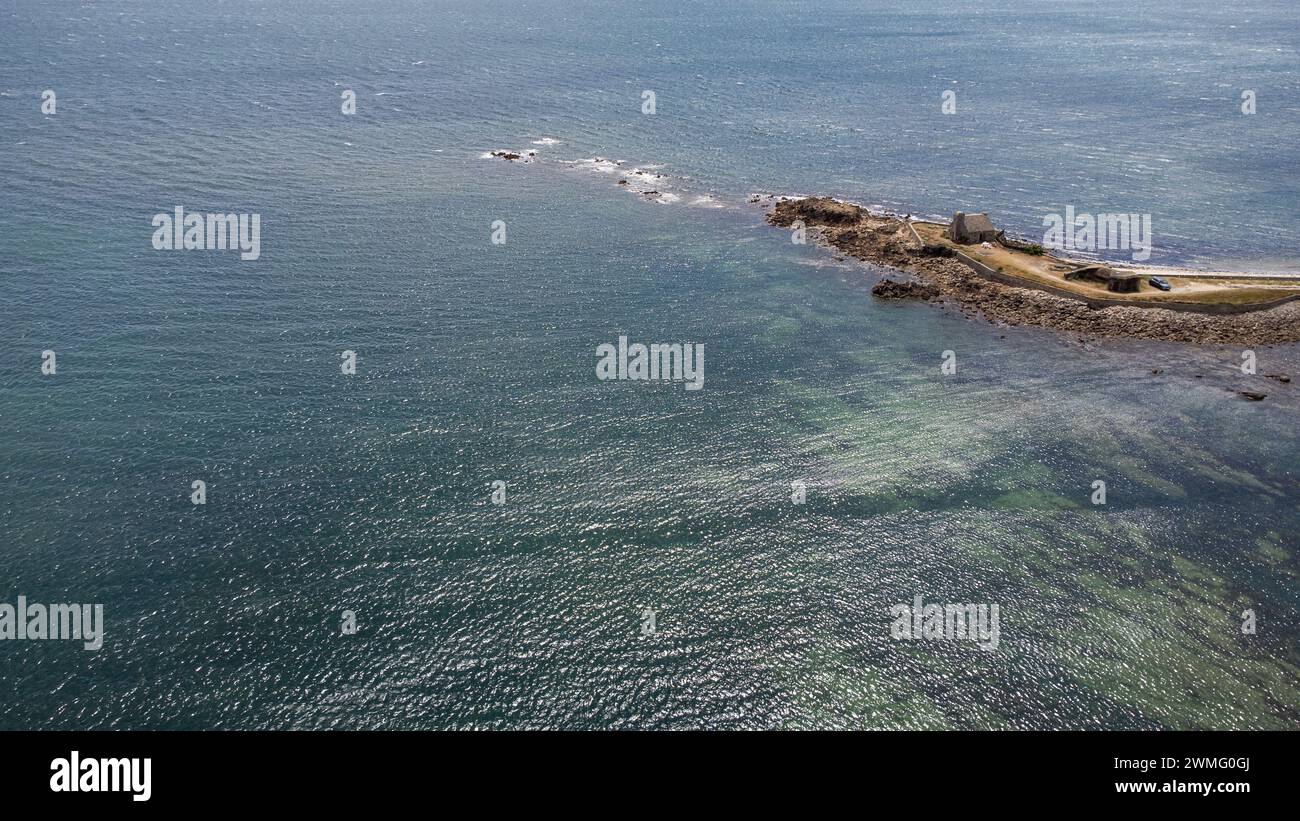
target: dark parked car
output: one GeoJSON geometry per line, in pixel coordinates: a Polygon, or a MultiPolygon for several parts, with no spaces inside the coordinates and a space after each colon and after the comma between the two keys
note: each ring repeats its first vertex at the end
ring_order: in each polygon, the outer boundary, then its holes
{"type": "Polygon", "coordinates": [[[1153,286],[1163,291],[1171,291],[1171,286],[1168,281],[1161,277],[1154,276],[1149,279],[1149,283],[1153,286]]]}

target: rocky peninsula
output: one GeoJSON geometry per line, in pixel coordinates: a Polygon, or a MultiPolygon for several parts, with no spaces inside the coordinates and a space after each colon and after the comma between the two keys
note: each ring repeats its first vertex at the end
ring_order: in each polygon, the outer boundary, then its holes
{"type": "MultiPolygon", "coordinates": [[[[1039,326],[1078,334],[1208,344],[1268,345],[1300,341],[1300,301],[1231,313],[1162,309],[1154,299],[1148,304],[1105,305],[1105,301],[1063,295],[1048,283],[1027,281],[1019,288],[1017,276],[984,276],[957,255],[965,253],[940,239],[943,227],[927,223],[930,230],[921,232],[908,218],[870,212],[862,207],[826,197],[778,199],[766,217],[772,225],[789,228],[802,226],[822,242],[851,257],[907,273],[910,279],[884,278],[872,290],[879,298],[911,298],[954,304],[964,311],[976,311],[995,324],[1039,326]]],[[[1064,270],[1067,262],[1047,255],[1044,261],[1064,270]]],[[[1258,293],[1260,289],[1241,288],[1237,293],[1258,293]]],[[[1285,299],[1289,291],[1279,288],[1273,292],[1285,299]]],[[[1030,248],[1030,253],[1042,254],[1042,249],[1030,248]]],[[[1012,248],[1027,245],[1007,242],[1012,248]]],[[[1223,291],[1232,286],[1214,286],[1223,291]]]]}

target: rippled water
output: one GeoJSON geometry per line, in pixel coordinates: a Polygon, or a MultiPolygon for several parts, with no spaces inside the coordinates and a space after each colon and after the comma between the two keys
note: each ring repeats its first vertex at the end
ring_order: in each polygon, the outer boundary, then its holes
{"type": "MultiPolygon", "coordinates": [[[[990,325],[927,305],[872,302],[872,272],[766,227],[750,192],[826,192],[923,214],[977,206],[1026,234],[1061,207],[1153,212],[1158,263],[1271,266],[1295,259],[1298,28],[1292,4],[1005,3],[964,14],[939,4],[744,3],[724,14],[710,4],[461,3],[48,4],[23,1],[0,12],[0,272],[7,299],[0,325],[0,600],[104,602],[108,635],[99,652],[60,642],[0,642],[0,726],[76,728],[813,727],[1296,727],[1300,718],[1296,386],[1238,373],[1240,350],[1102,341],[990,325]],[[175,207],[262,214],[262,258],[151,249],[151,215],[175,207]],[[623,335],[635,341],[705,343],[705,388],[596,381],[594,348],[623,335]],[[890,605],[925,601],[999,603],[1001,646],[890,640],[890,605]],[[585,160],[600,155],[653,171],[678,202],[654,205],[585,160]],[[538,150],[530,164],[480,158],[495,148],[538,150]],[[959,117],[938,114],[942,89],[957,88],[959,117]],[[1254,119],[1237,113],[1241,88],[1258,90],[1254,119]],[[58,350],[59,374],[40,377],[40,351],[58,350]],[[57,115],[39,116],[42,89],[58,91],[57,115]],[[358,114],[339,114],[340,90],[357,90],[358,114]],[[358,376],[339,373],[343,349],[359,352],[358,376]],[[208,481],[208,505],[189,504],[194,478],[208,481]],[[338,635],[344,609],[356,611],[360,633],[338,635]],[[656,635],[640,635],[645,607],[658,610],[656,635]],[[507,505],[489,503],[492,481],[507,482],[507,505]],[[644,89],[657,91],[657,114],[639,113],[644,89]],[[508,223],[507,244],[489,242],[494,219],[508,223]],[[807,483],[807,505],[791,504],[791,481],[807,483]],[[1096,479],[1107,481],[1108,504],[1089,503],[1096,479]],[[1245,608],[1258,614],[1256,635],[1239,632],[1245,608]],[[957,353],[957,374],[940,374],[942,351],[957,353]],[[1269,393],[1259,404],[1235,396],[1244,387],[1269,393]]],[[[1261,373],[1300,374],[1295,346],[1257,351],[1261,373]]]]}

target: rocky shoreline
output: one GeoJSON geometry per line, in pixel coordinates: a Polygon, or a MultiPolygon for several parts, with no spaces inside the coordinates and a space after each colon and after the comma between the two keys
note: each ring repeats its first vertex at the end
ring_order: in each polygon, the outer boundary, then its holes
{"type": "Polygon", "coordinates": [[[964,310],[973,309],[995,324],[1039,326],[1079,334],[1205,344],[1271,345],[1300,342],[1300,302],[1294,301],[1278,307],[1246,313],[1217,315],[1128,306],[1094,308],[1084,302],[1030,288],[1015,287],[980,277],[953,256],[941,254],[942,248],[918,247],[903,218],[870,212],[860,207],[825,197],[778,200],[766,218],[773,225],[789,228],[799,219],[826,244],[849,256],[912,274],[912,281],[882,279],[872,290],[877,297],[891,299],[910,298],[955,302],[964,310]]]}

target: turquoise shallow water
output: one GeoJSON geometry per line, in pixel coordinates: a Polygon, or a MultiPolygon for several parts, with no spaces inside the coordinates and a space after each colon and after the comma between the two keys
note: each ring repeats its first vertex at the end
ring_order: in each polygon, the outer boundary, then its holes
{"type": "MultiPolygon", "coordinates": [[[[1297,726],[1297,388],[1235,371],[1240,350],[1096,341],[987,324],[929,306],[872,302],[873,272],[765,227],[751,191],[827,192],[924,214],[973,200],[1025,233],[1063,204],[1153,212],[1160,263],[1270,265],[1295,253],[1297,108],[1281,105],[1297,84],[1295,9],[1279,2],[1236,9],[1016,3],[956,17],[944,5],[750,3],[730,16],[688,5],[276,3],[185,9],[173,2],[50,7],[20,2],[0,27],[0,272],[5,288],[0,364],[0,600],[103,602],[109,634],[97,653],[54,642],[0,642],[0,725],[9,728],[878,727],[1292,728],[1297,726]],[[151,215],[175,206],[262,214],[262,259],[151,249],[151,215]],[[705,389],[597,381],[595,348],[618,338],[705,343],[705,389]],[[998,602],[1003,619],[997,653],[954,642],[892,642],[889,607],[920,594],[932,602],[998,602]],[[583,159],[599,155],[654,169],[677,203],[650,204],[583,159]],[[1240,87],[1259,88],[1257,119],[1232,117],[1240,87]],[[492,148],[537,149],[528,165],[480,158],[492,148]],[[958,88],[958,120],[938,115],[938,92],[958,88]],[[340,88],[358,90],[358,115],[338,114],[340,88]],[[40,350],[58,350],[59,374],[40,377],[40,350]],[[39,116],[41,89],[58,90],[58,114],[39,116]],[[193,478],[209,482],[208,505],[188,503],[193,478]],[[640,115],[641,90],[658,90],[657,115],[640,115]],[[343,349],[360,355],[355,378],[338,371],[343,349]],[[1256,610],[1259,633],[1243,637],[1238,613],[1256,610]],[[356,611],[360,632],[339,636],[342,610],[356,611]],[[643,608],[658,610],[656,635],[640,635],[643,608]],[[1108,482],[1107,506],[1089,503],[1095,479],[1108,482]],[[507,505],[489,503],[493,480],[507,482],[507,505]],[[791,505],[790,482],[806,482],[808,503],[791,505]],[[957,353],[957,374],[939,372],[942,351],[957,353]],[[1249,386],[1270,396],[1250,404],[1231,392],[1249,386]],[[508,242],[490,243],[492,221],[506,221],[508,242]]],[[[1293,347],[1259,350],[1260,372],[1300,375],[1300,353],[1293,347]]]]}

